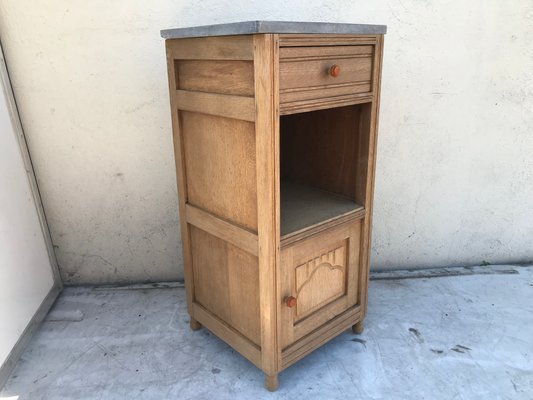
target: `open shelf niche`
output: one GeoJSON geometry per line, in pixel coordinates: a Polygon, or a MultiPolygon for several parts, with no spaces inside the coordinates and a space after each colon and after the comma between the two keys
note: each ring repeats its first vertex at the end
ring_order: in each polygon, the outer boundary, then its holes
{"type": "Polygon", "coordinates": [[[367,186],[368,144],[370,129],[371,103],[355,105],[281,116],[280,121],[280,156],[281,236],[282,240],[298,234],[312,233],[323,224],[330,224],[355,214],[364,217],[364,211],[367,186]]]}

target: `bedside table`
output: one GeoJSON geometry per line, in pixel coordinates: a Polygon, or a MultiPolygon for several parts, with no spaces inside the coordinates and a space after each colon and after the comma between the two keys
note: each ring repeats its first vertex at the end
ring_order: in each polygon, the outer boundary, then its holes
{"type": "Polygon", "coordinates": [[[276,390],[278,373],[350,327],[357,333],[362,332],[366,313],[375,163],[384,26],[347,24],[253,21],[239,23],[166,30],[162,31],[166,46],[188,307],[191,329],[207,328],[265,372],[267,389],[276,390]]]}

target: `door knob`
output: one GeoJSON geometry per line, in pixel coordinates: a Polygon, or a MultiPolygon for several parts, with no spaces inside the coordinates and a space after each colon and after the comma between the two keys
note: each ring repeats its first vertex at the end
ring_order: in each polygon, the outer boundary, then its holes
{"type": "Polygon", "coordinates": [[[340,66],[336,64],[335,64],[330,67],[329,72],[330,76],[334,77],[338,77],[340,75],[341,69],[340,71],[340,66]]]}
{"type": "Polygon", "coordinates": [[[291,296],[290,296],[285,299],[285,301],[286,305],[290,308],[291,308],[295,307],[297,303],[297,299],[295,297],[291,296]]]}

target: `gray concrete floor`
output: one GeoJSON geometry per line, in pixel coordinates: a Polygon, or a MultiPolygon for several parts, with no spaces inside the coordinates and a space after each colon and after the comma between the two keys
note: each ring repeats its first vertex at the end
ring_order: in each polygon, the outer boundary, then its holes
{"type": "Polygon", "coordinates": [[[62,295],[23,355],[0,397],[19,399],[307,399],[533,399],[533,267],[507,267],[484,267],[479,270],[493,273],[480,275],[407,279],[378,279],[370,282],[369,313],[364,334],[358,336],[346,332],[280,374],[280,390],[270,393],[263,389],[263,373],[206,330],[194,332],[189,330],[184,288],[67,288],[62,295]]]}

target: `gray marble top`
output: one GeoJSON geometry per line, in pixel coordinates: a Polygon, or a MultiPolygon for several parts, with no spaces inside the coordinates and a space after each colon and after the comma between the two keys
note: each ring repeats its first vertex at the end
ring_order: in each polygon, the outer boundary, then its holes
{"type": "Polygon", "coordinates": [[[313,34],[386,34],[386,25],[351,24],[345,23],[300,22],[278,21],[245,21],[243,22],[200,26],[184,28],[166,29],[161,31],[161,36],[166,39],[190,37],[198,37],[265,33],[290,33],[313,34]]]}

